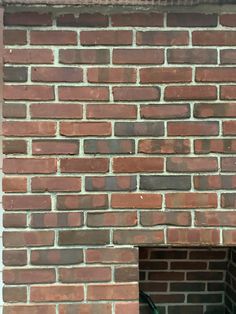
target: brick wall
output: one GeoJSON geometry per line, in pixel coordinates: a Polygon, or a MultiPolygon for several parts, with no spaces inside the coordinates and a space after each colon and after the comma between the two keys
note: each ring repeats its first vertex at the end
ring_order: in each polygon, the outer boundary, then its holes
{"type": "Polygon", "coordinates": [[[109,314],[138,313],[138,246],[225,246],[235,245],[236,166],[236,68],[236,18],[235,14],[170,13],[88,14],[74,10],[67,14],[60,11],[23,13],[12,8],[5,13],[4,40],[4,78],[5,82],[3,115],[5,119],[3,127],[5,139],[3,147],[6,157],[3,164],[4,216],[4,284],[5,314],[66,314],[83,313],[109,314]]]}
{"type": "Polygon", "coordinates": [[[235,248],[230,251],[229,261],[227,270],[226,283],[226,293],[225,298],[226,310],[226,314],[231,313],[235,313],[236,311],[236,295],[235,291],[236,283],[236,257],[235,248]]]}

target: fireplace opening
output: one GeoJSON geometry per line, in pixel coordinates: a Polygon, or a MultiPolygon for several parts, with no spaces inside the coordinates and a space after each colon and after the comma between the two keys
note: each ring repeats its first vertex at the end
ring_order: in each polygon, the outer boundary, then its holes
{"type": "MultiPolygon", "coordinates": [[[[160,314],[236,314],[236,248],[223,247],[221,248],[170,248],[150,248],[146,247],[139,250],[139,289],[149,296],[156,306],[160,314]]],[[[149,305],[142,300],[140,303],[140,314],[152,314],[153,311],[149,305]]]]}

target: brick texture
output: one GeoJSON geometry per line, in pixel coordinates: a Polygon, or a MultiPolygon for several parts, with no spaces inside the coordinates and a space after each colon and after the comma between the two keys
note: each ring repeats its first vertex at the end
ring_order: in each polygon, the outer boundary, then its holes
{"type": "MultiPolygon", "coordinates": [[[[113,12],[81,13],[78,8],[61,10],[31,8],[25,11],[12,8],[5,10],[4,29],[3,147],[4,157],[3,166],[4,248],[3,261],[5,266],[4,281],[4,314],[75,314],[109,314],[138,313],[138,246],[236,246],[236,216],[234,211],[236,204],[236,119],[236,32],[235,13],[205,13],[145,12],[113,12]]],[[[203,249],[197,251],[184,249],[177,253],[183,256],[181,266],[178,258],[166,260],[175,253],[163,249],[161,261],[157,256],[157,251],[153,249],[150,262],[141,261],[141,285],[154,295],[155,302],[161,302],[162,314],[174,314],[176,304],[178,313],[201,314],[223,303],[221,285],[223,278],[223,265],[217,254],[224,254],[226,249],[216,249],[211,262],[199,257],[203,249]],[[149,270],[154,261],[160,269],[149,270]],[[191,261],[187,260],[187,253],[190,258],[195,254],[196,258],[191,261]],[[203,276],[210,284],[199,282],[203,276]],[[208,301],[202,290],[209,292],[208,301]],[[147,287],[144,279],[151,280],[147,287]],[[181,282],[185,277],[186,285],[181,282]]],[[[228,280],[228,310],[233,313],[234,297],[228,280]]]]}

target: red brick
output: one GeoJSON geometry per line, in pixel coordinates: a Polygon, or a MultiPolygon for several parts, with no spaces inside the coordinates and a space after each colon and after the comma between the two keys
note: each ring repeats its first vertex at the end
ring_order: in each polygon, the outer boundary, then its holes
{"type": "Polygon", "coordinates": [[[138,144],[138,149],[139,153],[152,154],[188,154],[190,151],[190,144],[189,140],[185,139],[184,140],[172,139],[153,139],[151,140],[140,140],[138,144]]]}
{"type": "Polygon", "coordinates": [[[234,46],[236,43],[235,31],[225,31],[219,30],[221,31],[195,31],[192,33],[192,37],[193,45],[202,46],[234,46]]]}
{"type": "Polygon", "coordinates": [[[40,249],[41,250],[32,250],[31,253],[30,257],[30,261],[32,265],[69,265],[78,264],[83,262],[83,251],[80,249],[48,249],[44,250],[40,249]]]}
{"type": "Polygon", "coordinates": [[[236,25],[236,14],[222,14],[220,17],[220,24],[224,26],[231,27],[235,27],[236,25]]]}
{"type": "Polygon", "coordinates": [[[157,13],[131,13],[127,14],[117,14],[111,15],[111,25],[115,27],[120,26],[130,26],[149,27],[160,27],[165,25],[163,25],[164,21],[163,18],[164,18],[163,14],[157,13]]]}
{"type": "Polygon", "coordinates": [[[49,31],[51,30],[45,31],[36,31],[36,30],[30,32],[30,44],[33,45],[76,45],[77,43],[77,33],[73,31],[49,31]]]}
{"type": "Polygon", "coordinates": [[[186,245],[190,243],[192,244],[190,245],[199,245],[203,246],[210,245],[214,246],[215,245],[219,245],[220,241],[220,235],[219,230],[215,229],[207,229],[193,228],[185,229],[183,228],[179,229],[173,228],[169,228],[167,232],[167,237],[168,243],[172,244],[181,245],[186,245]]]}
{"type": "Polygon", "coordinates": [[[88,104],[86,108],[86,115],[87,119],[135,119],[137,116],[137,106],[133,105],[113,104],[112,105],[108,104],[98,104],[94,105],[92,104],[88,104]]]}
{"type": "Polygon", "coordinates": [[[3,235],[3,242],[5,247],[29,247],[48,246],[52,246],[54,243],[54,232],[52,231],[20,231],[16,232],[12,231],[12,232],[5,231],[3,235]]]}
{"type": "Polygon", "coordinates": [[[83,87],[74,87],[62,86],[64,87],[59,87],[59,99],[63,101],[66,100],[70,100],[70,101],[74,100],[87,101],[100,101],[109,100],[109,96],[108,89],[107,87],[87,87],[89,86],[83,87]]]}
{"type": "Polygon", "coordinates": [[[115,229],[113,235],[113,243],[116,244],[120,244],[125,245],[123,244],[136,245],[141,245],[146,244],[144,245],[163,244],[164,242],[164,231],[162,230],[134,230],[124,230],[115,229]]]}
{"type": "Polygon", "coordinates": [[[148,104],[150,105],[142,105],[141,108],[140,112],[141,118],[148,119],[173,119],[186,118],[190,116],[190,109],[188,104],[178,104],[172,105],[166,104],[156,105],[152,105],[148,104]]]}
{"type": "Polygon", "coordinates": [[[236,140],[232,139],[215,139],[207,140],[209,139],[205,139],[203,140],[195,140],[194,143],[194,149],[195,153],[199,154],[218,153],[228,154],[231,153],[236,153],[236,140]]]}
{"type": "Polygon", "coordinates": [[[93,229],[89,230],[72,230],[60,231],[59,234],[58,242],[59,246],[67,246],[78,245],[82,246],[95,245],[108,245],[110,242],[110,234],[109,230],[93,229]]]}
{"type": "Polygon", "coordinates": [[[109,168],[109,163],[107,158],[70,158],[66,159],[61,159],[61,172],[64,173],[78,173],[76,172],[83,173],[103,173],[108,172],[109,168]]]}
{"type": "Polygon", "coordinates": [[[172,64],[216,64],[217,62],[217,50],[215,49],[194,48],[193,48],[180,48],[176,49],[168,49],[167,54],[168,63],[172,64]]]}
{"type": "Polygon", "coordinates": [[[27,192],[27,178],[25,177],[4,177],[2,183],[2,187],[4,192],[9,193],[16,193],[23,192],[21,193],[27,192]]]}
{"type": "Polygon", "coordinates": [[[51,26],[52,24],[52,19],[51,14],[47,13],[33,12],[34,11],[30,12],[26,11],[28,12],[20,12],[12,13],[8,12],[4,14],[4,25],[9,26],[51,26]]]}
{"type": "Polygon", "coordinates": [[[59,53],[59,59],[60,63],[67,64],[108,64],[110,60],[110,56],[109,51],[108,49],[67,49],[65,50],[60,50],[59,53]]]}
{"type": "Polygon", "coordinates": [[[166,205],[167,208],[180,209],[203,208],[201,209],[208,208],[217,208],[217,194],[215,193],[169,193],[165,195],[166,205]]]}
{"type": "Polygon", "coordinates": [[[57,206],[59,210],[68,210],[68,209],[73,210],[77,210],[94,209],[92,210],[101,209],[107,209],[108,205],[108,199],[107,195],[103,194],[95,194],[93,195],[89,194],[86,194],[82,195],[61,195],[57,196],[57,206]]]}
{"type": "Polygon", "coordinates": [[[180,68],[180,67],[176,68],[170,67],[167,68],[164,67],[160,68],[142,68],[140,71],[140,82],[145,84],[150,83],[172,83],[191,82],[192,80],[192,69],[187,67],[180,68]]]}
{"type": "Polygon", "coordinates": [[[192,13],[191,13],[169,13],[167,16],[167,26],[176,27],[212,27],[217,26],[217,15],[215,14],[192,13]]]}
{"type": "Polygon", "coordinates": [[[87,74],[88,82],[93,83],[135,83],[137,78],[136,77],[136,70],[131,68],[104,68],[98,67],[100,68],[90,68],[87,70],[87,74]]]}
{"type": "Polygon", "coordinates": [[[218,165],[217,158],[211,157],[169,157],[171,158],[167,158],[167,171],[172,172],[210,172],[217,171],[218,169],[218,165]]]}
{"type": "Polygon", "coordinates": [[[47,228],[76,227],[80,227],[83,223],[83,213],[71,212],[69,213],[35,213],[31,214],[31,218],[30,225],[33,228],[47,228]]]}
{"type": "Polygon", "coordinates": [[[88,46],[102,45],[107,46],[111,45],[112,46],[131,45],[132,43],[132,31],[124,30],[119,30],[115,31],[111,30],[102,30],[100,31],[81,31],[80,34],[80,41],[81,45],[88,46]]]}
{"type": "Polygon", "coordinates": [[[234,121],[223,121],[223,135],[227,136],[231,136],[236,135],[236,121],[232,120],[234,121]]]}
{"type": "Polygon", "coordinates": [[[34,140],[32,143],[32,154],[35,155],[63,155],[75,155],[79,153],[79,142],[77,141],[51,140],[52,141],[44,140],[34,140]]]}
{"type": "Polygon", "coordinates": [[[89,140],[84,140],[84,152],[87,154],[134,154],[135,150],[135,145],[134,140],[126,139],[87,139],[89,140]]]}
{"type": "Polygon", "coordinates": [[[85,178],[85,187],[86,191],[129,191],[136,190],[137,184],[136,176],[130,176],[124,175],[126,176],[95,176],[91,177],[91,176],[85,178]]]}
{"type": "Polygon", "coordinates": [[[138,172],[136,173],[143,172],[162,172],[164,167],[163,158],[157,157],[121,157],[119,158],[114,158],[113,161],[113,171],[116,173],[133,173],[138,172]]]}
{"type": "Polygon", "coordinates": [[[56,306],[54,305],[6,305],[4,308],[4,314],[42,314],[40,313],[49,314],[56,314],[56,306]]]}
{"type": "Polygon", "coordinates": [[[52,158],[8,158],[4,160],[3,165],[3,169],[4,173],[14,174],[15,173],[21,174],[42,173],[47,174],[51,173],[55,173],[57,171],[57,167],[56,160],[52,158]]]}
{"type": "Polygon", "coordinates": [[[236,231],[235,229],[233,230],[223,230],[223,244],[226,245],[233,245],[234,247],[236,240],[236,231]]]}
{"type": "Polygon", "coordinates": [[[60,304],[59,307],[59,314],[63,314],[76,313],[87,314],[91,313],[102,314],[111,314],[112,312],[112,305],[110,304],[98,303],[94,304],[90,304],[86,303],[88,304],[60,304]]]}
{"type": "Polygon", "coordinates": [[[31,187],[33,192],[79,192],[81,189],[81,178],[79,177],[61,177],[63,176],[57,177],[42,177],[36,176],[38,177],[33,177],[31,180],[31,187]]]}
{"type": "Polygon", "coordinates": [[[3,206],[5,210],[13,211],[20,210],[24,210],[22,211],[29,210],[51,210],[51,197],[47,195],[4,195],[3,198],[3,206]]]}
{"type": "Polygon", "coordinates": [[[23,266],[27,264],[27,250],[17,250],[13,249],[15,250],[4,250],[3,253],[3,264],[6,266],[23,266]]]}
{"type": "Polygon", "coordinates": [[[25,287],[9,287],[5,286],[3,289],[3,301],[7,303],[9,302],[14,303],[26,303],[27,299],[27,288],[25,287]]]}
{"type": "Polygon", "coordinates": [[[236,69],[232,67],[228,67],[226,68],[222,67],[218,67],[216,68],[197,68],[196,71],[195,78],[197,82],[236,82],[236,69]]]}
{"type": "Polygon", "coordinates": [[[54,60],[53,51],[50,49],[6,49],[5,48],[3,57],[4,59],[4,63],[15,64],[52,64],[54,60]]]}
{"type": "Polygon", "coordinates": [[[137,302],[128,302],[130,303],[124,302],[123,303],[119,302],[118,304],[118,301],[115,305],[115,310],[116,312],[114,313],[118,314],[122,314],[125,313],[126,310],[129,314],[135,314],[139,313],[139,303],[137,302]]]}
{"type": "Polygon", "coordinates": [[[26,228],[27,226],[27,217],[26,213],[22,214],[23,213],[4,213],[3,216],[3,226],[6,228],[26,228]]]}
{"type": "Polygon", "coordinates": [[[31,81],[34,82],[82,82],[83,80],[83,73],[82,69],[69,67],[32,67],[31,70],[31,81]]]}
{"type": "Polygon", "coordinates": [[[136,248],[112,248],[86,249],[86,262],[90,264],[90,263],[113,264],[119,264],[123,263],[128,264],[136,264],[138,261],[138,252],[136,248]]]}
{"type": "Polygon", "coordinates": [[[42,121],[44,122],[30,121],[26,121],[28,122],[22,121],[9,121],[3,123],[3,134],[6,136],[12,136],[16,137],[22,136],[20,137],[35,136],[45,136],[47,137],[54,136],[56,132],[56,123],[54,122],[42,121]]]}
{"type": "Polygon", "coordinates": [[[106,212],[92,213],[88,213],[87,216],[87,226],[90,227],[109,227],[122,226],[120,227],[136,226],[137,224],[137,213],[135,212],[115,212],[113,211],[112,213],[106,212]]]}
{"type": "Polygon", "coordinates": [[[194,105],[194,116],[198,118],[202,118],[221,117],[232,117],[232,118],[236,117],[236,103],[216,103],[212,104],[206,103],[199,103],[194,105]]]}
{"type": "Polygon", "coordinates": [[[3,31],[3,39],[4,45],[25,45],[27,42],[27,34],[25,30],[7,29],[3,31]]]}
{"type": "Polygon", "coordinates": [[[58,16],[57,19],[57,24],[58,26],[71,27],[104,27],[108,26],[109,21],[108,20],[108,16],[103,15],[98,13],[93,14],[89,14],[83,13],[78,16],[74,14],[63,14],[58,16]]]}
{"type": "Polygon", "coordinates": [[[154,46],[152,45],[161,46],[176,46],[187,45],[189,42],[189,36],[188,32],[184,31],[142,31],[144,32],[138,31],[137,34],[137,45],[147,45],[154,46]]]}
{"type": "Polygon", "coordinates": [[[61,122],[60,125],[60,134],[64,136],[76,137],[79,136],[107,136],[111,135],[112,130],[111,129],[111,123],[107,122],[61,122]]]}
{"type": "Polygon", "coordinates": [[[161,225],[186,226],[190,226],[191,224],[191,216],[190,212],[177,211],[175,212],[170,211],[160,212],[149,211],[145,212],[141,212],[141,225],[144,226],[148,226],[146,227],[161,225]]]}
{"type": "Polygon", "coordinates": [[[106,282],[111,280],[111,268],[109,267],[75,267],[73,268],[60,268],[59,271],[59,281],[63,283],[77,283],[96,282],[106,282]]]}
{"type": "Polygon", "coordinates": [[[185,121],[181,122],[168,122],[167,127],[168,135],[171,136],[206,136],[206,135],[210,136],[214,135],[218,135],[219,131],[219,126],[218,122],[213,121],[205,122],[192,122],[185,121]]]}
{"type": "Polygon", "coordinates": [[[4,140],[3,143],[3,153],[6,154],[26,154],[27,152],[27,142],[24,140],[4,140]]]}
{"type": "Polygon", "coordinates": [[[198,176],[194,177],[194,188],[198,190],[211,190],[230,189],[236,189],[236,176],[232,175],[210,175],[206,176],[198,176]]]}
{"type": "Polygon", "coordinates": [[[221,160],[221,171],[226,172],[235,172],[236,170],[236,158],[234,157],[222,157],[221,160]]]}
{"type": "Polygon", "coordinates": [[[160,91],[158,87],[114,87],[113,90],[114,100],[117,101],[136,101],[155,100],[159,100],[160,98],[160,91]]]}
{"type": "Polygon", "coordinates": [[[133,267],[134,266],[117,266],[119,267],[115,267],[114,272],[115,282],[137,282],[139,279],[139,270],[137,266],[133,267]]]}
{"type": "Polygon", "coordinates": [[[220,89],[220,99],[225,100],[235,100],[236,98],[236,86],[232,86],[224,85],[226,86],[221,86],[220,89]]]}
{"type": "Polygon", "coordinates": [[[3,104],[3,109],[2,107],[3,113],[3,117],[6,118],[26,118],[26,106],[23,104],[3,104]]]}
{"type": "Polygon", "coordinates": [[[195,224],[196,226],[207,227],[235,227],[236,225],[236,216],[235,212],[231,211],[219,211],[215,212],[209,211],[205,212],[199,211],[200,212],[195,212],[195,224]]]}
{"type": "Polygon", "coordinates": [[[21,284],[50,283],[54,283],[56,279],[55,269],[41,269],[43,268],[37,269],[18,269],[14,268],[16,269],[5,269],[3,273],[3,282],[6,284],[21,284]]]}
{"type": "Polygon", "coordinates": [[[31,85],[5,85],[3,95],[5,100],[26,100],[37,101],[50,100],[54,100],[54,87],[50,86],[46,86],[40,85],[41,86],[31,85]]]}
{"type": "Polygon", "coordinates": [[[220,60],[221,64],[236,64],[236,50],[232,49],[225,49],[220,51],[220,60]]]}
{"type": "Polygon", "coordinates": [[[55,104],[57,103],[49,103],[37,104],[35,103],[30,105],[30,113],[32,118],[37,118],[42,119],[40,118],[53,119],[82,119],[82,113],[83,109],[81,104],[61,103],[55,104]]]}
{"type": "Polygon", "coordinates": [[[113,64],[163,64],[164,62],[164,50],[162,49],[148,49],[142,48],[144,49],[113,49],[113,64]]]}
{"type": "Polygon", "coordinates": [[[221,207],[223,208],[234,209],[236,205],[236,194],[234,193],[222,193],[221,196],[221,207]]]}
{"type": "Polygon", "coordinates": [[[52,285],[48,286],[31,286],[30,291],[30,301],[33,302],[67,302],[71,301],[74,302],[83,301],[84,299],[84,290],[82,285],[52,285]]]}
{"type": "Polygon", "coordinates": [[[190,100],[216,100],[217,98],[217,90],[215,86],[212,86],[202,85],[200,86],[169,86],[165,88],[165,100],[169,101],[190,100]]]}
{"type": "Polygon", "coordinates": [[[162,196],[159,194],[138,193],[128,194],[129,193],[125,194],[121,193],[123,194],[113,194],[111,197],[111,204],[112,208],[122,208],[127,209],[125,208],[138,209],[158,209],[162,207],[162,196]]]}
{"type": "Polygon", "coordinates": [[[138,285],[136,284],[106,284],[94,285],[90,284],[92,285],[88,285],[88,300],[94,301],[97,300],[112,300],[110,301],[119,300],[134,300],[138,298],[138,285]]]}

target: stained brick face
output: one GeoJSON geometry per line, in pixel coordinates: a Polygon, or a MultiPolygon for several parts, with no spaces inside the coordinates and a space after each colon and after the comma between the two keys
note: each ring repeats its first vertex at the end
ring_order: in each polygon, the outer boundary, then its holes
{"type": "MultiPolygon", "coordinates": [[[[213,258],[226,260],[226,248],[220,248],[206,257],[211,261],[205,261],[202,246],[236,246],[236,193],[236,156],[236,68],[236,32],[235,13],[213,13],[205,13],[117,12],[81,13],[78,8],[64,10],[48,9],[43,12],[13,9],[4,11],[4,62],[3,151],[5,155],[3,164],[4,248],[4,314],[75,314],[139,314],[138,267],[142,287],[158,292],[154,299],[163,305],[163,314],[175,314],[174,303],[185,314],[201,313],[208,308],[207,302],[223,304],[221,287],[223,271],[213,258]],[[145,249],[141,251],[139,267],[138,246],[164,246],[183,247],[199,246],[199,251],[183,249],[161,250],[161,259],[155,249],[151,253],[147,262],[145,249]],[[208,286],[195,281],[202,276],[202,270],[209,282],[208,286]],[[204,288],[216,298],[203,295],[204,288]],[[151,271],[153,258],[158,268],[151,271]]],[[[235,253],[231,253],[227,282],[227,305],[232,314],[236,303],[233,291],[235,268],[235,253]]]]}

